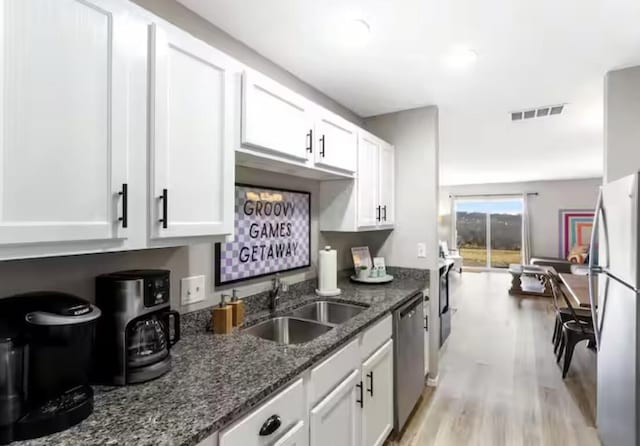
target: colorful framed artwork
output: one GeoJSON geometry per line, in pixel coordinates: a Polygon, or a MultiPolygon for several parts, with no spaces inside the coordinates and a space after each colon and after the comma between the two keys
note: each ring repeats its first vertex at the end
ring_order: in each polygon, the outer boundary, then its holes
{"type": "Polygon", "coordinates": [[[559,239],[559,257],[563,258],[567,258],[572,247],[577,244],[589,246],[593,224],[594,210],[589,210],[565,209],[559,211],[559,226],[560,230],[559,239]]]}
{"type": "Polygon", "coordinates": [[[306,192],[242,184],[237,183],[235,189],[235,216],[233,241],[215,244],[215,286],[224,285],[286,271],[309,267],[311,263],[310,228],[311,224],[310,193],[306,192]]]}

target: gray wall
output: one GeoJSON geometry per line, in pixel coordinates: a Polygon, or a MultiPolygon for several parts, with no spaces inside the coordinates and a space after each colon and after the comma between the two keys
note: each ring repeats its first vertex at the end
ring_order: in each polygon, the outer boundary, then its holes
{"type": "Polygon", "coordinates": [[[322,106],[340,115],[346,119],[359,125],[363,122],[359,116],[271,61],[209,22],[174,0],[131,0],[131,2],[137,4],[148,11],[164,19],[230,56],[322,106]]]}
{"type": "Polygon", "coordinates": [[[605,183],[615,180],[640,170],[640,66],[608,72],[605,78],[605,138],[604,173],[605,183]]]}
{"type": "Polygon", "coordinates": [[[539,196],[530,196],[529,203],[531,234],[532,254],[538,256],[557,256],[559,252],[559,209],[591,209],[595,207],[599,186],[603,183],[601,178],[590,179],[492,184],[454,186],[440,188],[439,238],[452,243],[451,230],[451,201],[448,195],[499,194],[508,194],[528,192],[538,192],[539,196]]]}

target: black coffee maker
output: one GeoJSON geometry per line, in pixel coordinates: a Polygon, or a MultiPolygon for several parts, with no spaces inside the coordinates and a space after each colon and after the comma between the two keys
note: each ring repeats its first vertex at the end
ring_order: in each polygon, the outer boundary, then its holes
{"type": "Polygon", "coordinates": [[[53,292],[37,292],[0,299],[0,444],[39,437],[63,430],[80,422],[93,412],[93,391],[88,384],[93,356],[96,323],[101,314],[100,310],[85,300],[68,294],[53,292]]]}
{"type": "Polygon", "coordinates": [[[103,317],[98,325],[97,340],[97,359],[95,371],[95,378],[97,382],[108,384],[123,385],[145,382],[158,377],[169,371],[171,367],[170,348],[180,339],[180,317],[178,312],[170,310],[170,272],[165,270],[130,270],[101,275],[96,278],[96,303],[103,311],[103,317]]]}

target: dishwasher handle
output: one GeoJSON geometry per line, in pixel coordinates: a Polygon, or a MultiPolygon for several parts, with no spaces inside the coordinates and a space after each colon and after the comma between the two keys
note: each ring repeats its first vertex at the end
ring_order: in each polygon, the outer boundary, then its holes
{"type": "Polygon", "coordinates": [[[411,317],[415,314],[415,310],[422,302],[424,297],[422,293],[417,293],[412,299],[402,307],[397,310],[398,312],[399,319],[403,319],[407,317],[411,317]]]}

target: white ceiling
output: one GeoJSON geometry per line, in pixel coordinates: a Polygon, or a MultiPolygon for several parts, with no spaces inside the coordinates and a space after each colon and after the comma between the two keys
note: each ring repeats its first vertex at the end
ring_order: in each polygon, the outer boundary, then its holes
{"type": "Polygon", "coordinates": [[[441,184],[462,184],[588,177],[602,175],[603,77],[608,70],[640,63],[640,0],[230,0],[177,0],[220,28],[363,117],[433,104],[440,108],[440,140],[441,184]],[[354,19],[364,19],[371,26],[371,39],[365,47],[355,48],[345,45],[340,30],[343,24],[354,19]],[[567,102],[563,115],[515,123],[510,122],[509,111],[567,102]],[[459,45],[467,46],[478,53],[477,63],[468,70],[451,70],[442,62],[450,50],[459,45]]]}

